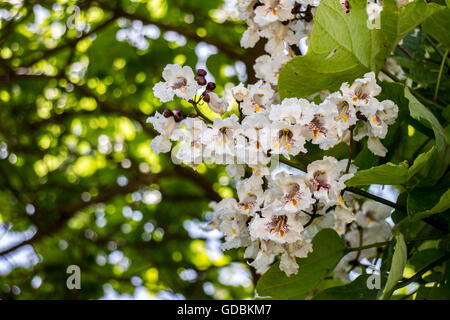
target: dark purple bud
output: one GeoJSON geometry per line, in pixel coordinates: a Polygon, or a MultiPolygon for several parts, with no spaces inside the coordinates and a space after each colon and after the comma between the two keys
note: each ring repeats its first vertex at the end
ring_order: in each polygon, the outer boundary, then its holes
{"type": "Polygon", "coordinates": [[[207,75],[207,71],[203,69],[198,69],[197,71],[197,75],[203,77],[205,77],[207,75]]]}
{"type": "Polygon", "coordinates": [[[285,20],[287,21],[282,21],[281,23],[286,26],[287,25],[290,23],[290,20],[285,20]]]}
{"type": "Polygon", "coordinates": [[[296,1],[294,4],[294,6],[292,10],[291,11],[292,14],[296,14],[300,12],[301,6],[301,4],[296,1]]]}
{"type": "Polygon", "coordinates": [[[216,87],[216,84],[213,82],[208,82],[207,86],[207,90],[213,91],[216,87]]]}
{"type": "Polygon", "coordinates": [[[194,113],[189,113],[187,116],[187,117],[192,118],[196,118],[198,115],[194,113]]]}
{"type": "Polygon", "coordinates": [[[197,79],[197,83],[202,86],[206,84],[207,82],[204,76],[199,76],[197,79]]]}
{"type": "Polygon", "coordinates": [[[341,2],[342,10],[343,8],[344,13],[348,14],[350,12],[350,8],[349,1],[347,0],[343,1],[345,2],[341,2]]]}
{"type": "Polygon", "coordinates": [[[184,116],[182,110],[179,108],[178,108],[173,111],[174,117],[175,122],[179,122],[183,120],[184,118],[184,116]]]}
{"type": "Polygon", "coordinates": [[[165,109],[163,112],[163,116],[166,118],[168,118],[172,116],[173,116],[173,112],[169,109],[165,109]]]}
{"type": "Polygon", "coordinates": [[[267,157],[271,157],[272,154],[271,153],[272,150],[270,148],[267,152],[267,157]]]}
{"type": "Polygon", "coordinates": [[[204,101],[208,103],[210,101],[210,97],[208,93],[206,93],[205,95],[204,93],[203,100],[204,101]]]}

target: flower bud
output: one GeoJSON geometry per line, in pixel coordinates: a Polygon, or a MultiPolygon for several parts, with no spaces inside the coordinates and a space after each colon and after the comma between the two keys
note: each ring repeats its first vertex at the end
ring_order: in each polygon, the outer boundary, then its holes
{"type": "Polygon", "coordinates": [[[167,118],[168,118],[174,115],[172,111],[169,109],[165,109],[163,112],[164,117],[167,118]]]}
{"type": "Polygon", "coordinates": [[[207,71],[203,69],[198,69],[197,71],[197,75],[201,77],[205,77],[207,75],[207,71]]]}
{"type": "Polygon", "coordinates": [[[175,122],[179,122],[183,120],[184,118],[184,116],[182,110],[179,108],[178,108],[173,111],[174,117],[175,122]]]}
{"type": "Polygon", "coordinates": [[[197,79],[197,84],[202,86],[206,84],[207,83],[205,77],[203,76],[199,76],[197,79]]]}
{"type": "Polygon", "coordinates": [[[210,100],[209,94],[207,93],[205,93],[203,97],[203,100],[208,103],[210,100]]]}
{"type": "Polygon", "coordinates": [[[208,82],[207,86],[207,90],[213,91],[216,87],[216,84],[213,82],[208,82]]]}

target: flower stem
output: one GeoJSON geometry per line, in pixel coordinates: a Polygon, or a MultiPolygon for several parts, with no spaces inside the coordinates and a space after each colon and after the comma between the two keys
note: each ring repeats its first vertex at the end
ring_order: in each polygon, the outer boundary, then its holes
{"type": "Polygon", "coordinates": [[[360,189],[353,187],[346,187],[343,192],[347,191],[356,194],[360,195],[373,200],[391,207],[396,209],[400,211],[406,212],[406,208],[400,205],[385,199],[372,194],[360,189]]]}
{"type": "Polygon", "coordinates": [[[444,54],[444,56],[442,60],[439,72],[438,77],[434,94],[433,101],[436,101],[437,99],[440,83],[442,77],[444,66],[446,62],[447,57],[449,52],[449,50],[447,49],[444,54]]]}

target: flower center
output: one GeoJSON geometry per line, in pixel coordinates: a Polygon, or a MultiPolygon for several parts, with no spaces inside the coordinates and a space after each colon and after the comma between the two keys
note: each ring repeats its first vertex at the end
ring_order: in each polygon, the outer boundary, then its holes
{"type": "Polygon", "coordinates": [[[288,219],[286,215],[281,215],[279,216],[276,215],[272,216],[271,221],[266,224],[266,226],[270,233],[279,233],[280,237],[282,237],[289,231],[289,227],[288,222],[287,224],[288,219]]]}
{"type": "Polygon", "coordinates": [[[319,170],[314,172],[313,177],[311,180],[311,181],[316,187],[316,191],[320,191],[322,188],[326,190],[328,190],[330,187],[327,180],[326,172],[322,170],[319,170]]]}

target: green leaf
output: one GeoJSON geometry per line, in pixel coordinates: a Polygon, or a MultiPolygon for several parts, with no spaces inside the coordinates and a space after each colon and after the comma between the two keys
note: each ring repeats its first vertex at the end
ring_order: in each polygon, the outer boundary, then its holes
{"type": "Polygon", "coordinates": [[[405,267],[407,260],[407,248],[404,237],[401,233],[396,236],[396,244],[394,254],[392,259],[392,263],[387,281],[382,294],[380,298],[384,300],[390,298],[398,281],[402,279],[403,275],[403,271],[405,267]]]}
{"type": "Polygon", "coordinates": [[[333,270],[344,254],[346,247],[344,242],[333,229],[322,229],[314,238],[312,242],[313,247],[313,251],[305,258],[298,259],[299,267],[298,274],[287,277],[284,272],[279,269],[279,262],[271,267],[260,279],[257,284],[256,289],[259,296],[266,297],[270,297],[273,299],[303,299],[313,290],[318,286],[320,282],[329,272],[333,270]]]}
{"type": "Polygon", "coordinates": [[[400,185],[406,183],[408,176],[408,167],[406,163],[401,163],[397,165],[392,163],[388,163],[380,166],[375,167],[365,170],[357,171],[354,176],[350,179],[346,181],[346,186],[361,186],[373,184],[392,185],[400,185]]]}
{"type": "Polygon", "coordinates": [[[408,215],[415,219],[421,219],[436,213],[444,212],[450,209],[450,190],[448,184],[441,185],[427,188],[416,188],[410,192],[408,197],[407,206],[408,215]]]}
{"type": "Polygon", "coordinates": [[[424,0],[416,1],[399,9],[394,0],[387,0],[383,2],[384,8],[381,14],[380,28],[368,28],[366,8],[366,1],[350,1],[351,13],[345,14],[337,0],[323,0],[320,4],[314,17],[314,25],[308,50],[307,55],[297,57],[288,62],[281,72],[278,86],[281,98],[290,97],[306,97],[321,90],[328,89],[334,92],[343,82],[351,81],[369,71],[378,71],[397,43],[413,28],[418,25],[428,17],[442,7],[435,4],[426,4],[424,0]]]}
{"type": "Polygon", "coordinates": [[[376,300],[377,296],[378,290],[368,288],[367,283],[368,278],[372,275],[369,274],[361,275],[349,284],[342,286],[332,287],[318,293],[312,300],[376,300]]]}
{"type": "MultiPolygon", "coordinates": [[[[433,159],[433,169],[421,183],[422,186],[432,185],[444,174],[450,162],[450,149],[445,131],[436,117],[421,103],[412,95],[409,89],[405,87],[405,96],[409,101],[409,108],[411,117],[415,119],[427,127],[433,130],[435,138],[436,152],[436,156],[432,156],[433,151],[429,154],[423,157],[430,159],[433,159]]],[[[415,167],[412,172],[417,174],[417,167],[415,167]]],[[[420,160],[422,167],[424,158],[420,160]]]]}
{"type": "Polygon", "coordinates": [[[440,43],[444,45],[448,49],[450,49],[450,38],[448,34],[450,29],[450,9],[446,8],[438,12],[427,18],[422,25],[422,29],[428,34],[430,35],[440,43]]]}

